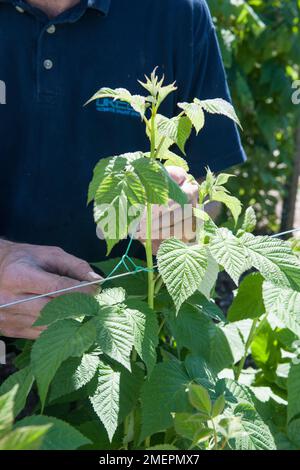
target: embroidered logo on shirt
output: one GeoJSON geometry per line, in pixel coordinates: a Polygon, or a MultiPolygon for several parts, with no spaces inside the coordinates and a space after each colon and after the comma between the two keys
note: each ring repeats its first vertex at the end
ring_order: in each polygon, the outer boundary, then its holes
{"type": "Polygon", "coordinates": [[[6,104],[6,85],[4,81],[0,80],[0,104],[6,104]]]}
{"type": "Polygon", "coordinates": [[[107,112],[120,114],[132,116],[136,117],[140,117],[139,113],[138,113],[127,103],[116,100],[114,100],[111,98],[105,98],[101,99],[97,99],[96,102],[96,110],[100,112],[107,112]]]}

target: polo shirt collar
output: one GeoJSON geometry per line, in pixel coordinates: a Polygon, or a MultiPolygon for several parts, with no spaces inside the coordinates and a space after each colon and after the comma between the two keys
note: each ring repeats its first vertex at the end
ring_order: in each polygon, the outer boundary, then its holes
{"type": "MultiPolygon", "coordinates": [[[[87,1],[87,8],[95,9],[101,12],[105,15],[107,15],[110,7],[111,0],[85,0],[83,1],[87,1]]],[[[22,1],[14,0],[0,0],[0,4],[3,3],[12,3],[15,5],[22,3],[22,1]]]]}
{"type": "Polygon", "coordinates": [[[88,2],[87,7],[90,8],[96,9],[103,13],[103,14],[107,15],[110,7],[111,0],[88,0],[88,2]]]}

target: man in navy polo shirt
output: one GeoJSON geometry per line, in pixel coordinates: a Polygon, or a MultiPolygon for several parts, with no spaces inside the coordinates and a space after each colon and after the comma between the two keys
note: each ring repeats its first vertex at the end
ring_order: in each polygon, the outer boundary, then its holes
{"type": "MultiPolygon", "coordinates": [[[[175,102],[189,101],[196,96],[202,99],[220,97],[230,99],[214,28],[205,0],[0,0],[0,239],[0,304],[96,278],[87,262],[104,258],[105,246],[96,236],[91,210],[86,208],[86,194],[93,168],[99,158],[137,150],[147,150],[148,144],[139,117],[131,107],[115,102],[97,101],[84,108],[83,104],[98,89],[103,86],[127,88],[134,93],[140,92],[137,80],[148,74],[157,66],[160,73],[164,73],[168,84],[176,79],[178,91],[166,100],[162,107],[162,113],[170,116],[176,112],[175,102]]],[[[216,172],[244,161],[244,155],[236,127],[229,119],[208,115],[206,127],[199,137],[193,136],[186,149],[191,173],[196,177],[202,177],[206,165],[216,172]]],[[[35,338],[40,331],[30,327],[47,299],[37,301],[0,311],[0,329],[5,336],[35,338]]],[[[173,169],[172,175],[190,195],[194,193],[185,176],[173,169]]]]}

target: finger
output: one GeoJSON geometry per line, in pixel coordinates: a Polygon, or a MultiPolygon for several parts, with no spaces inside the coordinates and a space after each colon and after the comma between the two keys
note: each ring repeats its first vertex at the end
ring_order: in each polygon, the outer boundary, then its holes
{"type": "Polygon", "coordinates": [[[19,338],[24,339],[35,340],[40,336],[41,332],[36,328],[27,328],[23,329],[9,328],[5,328],[0,331],[1,335],[11,338],[19,338]]]}
{"type": "Polygon", "coordinates": [[[52,247],[47,250],[45,250],[45,254],[43,256],[43,260],[45,263],[45,268],[50,270],[50,272],[81,281],[92,281],[98,279],[102,277],[95,273],[87,262],[70,254],[59,248],[55,247],[52,247]]]}
{"type": "Polygon", "coordinates": [[[177,166],[173,166],[169,165],[171,166],[166,167],[167,170],[172,179],[179,185],[181,185],[185,182],[187,178],[187,174],[185,170],[182,168],[177,166]]]}
{"type": "MultiPolygon", "coordinates": [[[[36,319],[35,317],[32,317],[28,315],[24,315],[19,313],[4,312],[0,312],[0,329],[24,329],[31,328],[34,323],[36,319]]],[[[43,331],[43,327],[39,327],[38,326],[37,331],[43,331]]]]}
{"type": "Polygon", "coordinates": [[[95,293],[96,287],[93,286],[81,288],[81,284],[85,283],[63,276],[60,276],[56,274],[49,273],[38,267],[25,264],[18,266],[14,273],[9,273],[9,279],[6,277],[6,283],[10,288],[10,292],[12,290],[18,294],[43,294],[76,287],[78,291],[91,294],[95,293]]]}
{"type": "Polygon", "coordinates": [[[17,312],[24,315],[27,315],[36,319],[39,315],[41,311],[45,306],[51,299],[50,297],[43,299],[29,300],[31,295],[27,295],[20,295],[13,297],[7,297],[5,303],[0,300],[0,305],[8,304],[14,302],[26,300],[26,302],[6,307],[0,310],[0,319],[1,317],[1,312],[8,312],[9,314],[13,314],[17,312]]]}

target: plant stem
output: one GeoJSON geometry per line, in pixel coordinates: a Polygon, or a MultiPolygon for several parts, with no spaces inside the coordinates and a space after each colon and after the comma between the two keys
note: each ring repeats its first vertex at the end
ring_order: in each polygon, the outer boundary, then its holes
{"type": "Polygon", "coordinates": [[[164,318],[161,323],[159,328],[158,335],[160,334],[165,324],[166,320],[166,318],[164,318]]]}
{"type": "Polygon", "coordinates": [[[156,158],[159,158],[159,154],[163,144],[165,142],[166,138],[167,137],[163,137],[160,142],[157,148],[156,153],[156,158]]]}
{"type": "MultiPolygon", "coordinates": [[[[148,202],[147,205],[146,233],[146,254],[148,273],[148,304],[150,308],[154,308],[154,282],[153,263],[152,240],[152,204],[148,202]]],[[[151,125],[150,142],[151,148],[150,157],[155,159],[155,119],[157,110],[154,104],[152,107],[151,120],[151,125]]]]}
{"type": "MultiPolygon", "coordinates": [[[[129,416],[126,416],[125,420],[124,421],[124,437],[127,438],[129,426],[129,416]]],[[[125,450],[128,450],[128,442],[123,442],[123,446],[125,450]]]]}
{"type": "Polygon", "coordinates": [[[147,222],[146,245],[146,250],[147,268],[149,269],[148,274],[148,304],[151,309],[154,305],[154,279],[153,266],[152,243],[152,204],[147,203],[147,222]]]}
{"type": "Polygon", "coordinates": [[[228,441],[227,442],[227,438],[224,438],[224,440],[221,445],[220,450],[224,450],[225,447],[228,441]]]}
{"type": "Polygon", "coordinates": [[[155,283],[155,294],[156,296],[159,292],[163,284],[163,280],[161,276],[159,275],[156,280],[155,283]]]}
{"type": "Polygon", "coordinates": [[[135,349],[133,349],[132,352],[132,361],[135,362],[136,362],[137,358],[137,353],[135,349]]]}
{"type": "Polygon", "coordinates": [[[213,418],[211,418],[212,428],[213,426],[214,440],[214,450],[218,450],[218,440],[217,433],[215,425],[213,418]]]}
{"type": "Polygon", "coordinates": [[[235,380],[238,380],[243,369],[245,364],[246,359],[248,355],[248,351],[251,345],[253,340],[256,333],[256,327],[258,322],[258,318],[255,318],[252,323],[248,338],[246,342],[245,348],[245,352],[235,371],[235,380]]]}
{"type": "Polygon", "coordinates": [[[147,437],[145,440],[145,447],[146,449],[150,447],[151,445],[151,437],[147,437]]]}
{"type": "Polygon", "coordinates": [[[152,109],[151,120],[151,129],[150,138],[151,152],[150,156],[151,158],[155,158],[156,145],[155,138],[155,119],[157,111],[156,107],[153,105],[152,109]]]}

